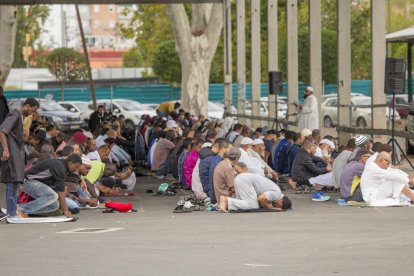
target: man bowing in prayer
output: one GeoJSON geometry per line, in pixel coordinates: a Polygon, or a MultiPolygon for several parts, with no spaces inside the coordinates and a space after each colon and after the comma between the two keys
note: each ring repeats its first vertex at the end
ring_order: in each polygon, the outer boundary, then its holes
{"type": "Polygon", "coordinates": [[[304,95],[305,99],[303,104],[296,102],[294,104],[298,112],[299,119],[298,124],[298,129],[299,133],[302,129],[308,129],[313,130],[319,128],[318,105],[316,97],[313,94],[314,90],[310,85],[304,90],[304,95]]]}

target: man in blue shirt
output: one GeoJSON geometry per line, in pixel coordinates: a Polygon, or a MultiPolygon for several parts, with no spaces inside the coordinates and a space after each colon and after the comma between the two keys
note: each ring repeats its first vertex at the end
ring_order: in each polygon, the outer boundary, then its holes
{"type": "Polygon", "coordinates": [[[287,163],[287,152],[289,149],[293,139],[295,132],[291,131],[287,131],[286,134],[285,138],[281,140],[275,151],[273,163],[274,167],[274,170],[282,174],[283,175],[285,175],[289,173],[287,163]]]}

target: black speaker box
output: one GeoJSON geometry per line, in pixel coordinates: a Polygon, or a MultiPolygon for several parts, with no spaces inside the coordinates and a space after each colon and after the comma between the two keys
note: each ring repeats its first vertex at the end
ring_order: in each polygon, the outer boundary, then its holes
{"type": "Polygon", "coordinates": [[[384,87],[384,94],[405,94],[405,63],[404,59],[386,58],[385,70],[384,87]]]}
{"type": "Polygon", "coordinates": [[[282,72],[276,71],[269,71],[269,94],[272,95],[276,94],[277,93],[282,93],[283,91],[283,85],[282,72]]]}

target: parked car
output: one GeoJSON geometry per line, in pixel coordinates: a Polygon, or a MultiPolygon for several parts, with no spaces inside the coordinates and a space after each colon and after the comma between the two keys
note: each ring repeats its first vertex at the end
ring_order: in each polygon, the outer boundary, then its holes
{"type": "Polygon", "coordinates": [[[87,123],[89,120],[90,116],[94,111],[91,107],[91,106],[89,102],[77,101],[65,101],[63,102],[58,102],[64,109],[73,113],[79,114],[80,117],[83,122],[87,123]]]}
{"type": "MultiPolygon", "coordinates": [[[[277,118],[280,120],[286,119],[287,109],[287,105],[285,101],[278,99],[277,104],[277,118]]],[[[268,107],[269,106],[268,97],[262,97],[260,100],[260,116],[263,117],[267,117],[269,116],[269,112],[268,107]]],[[[245,112],[246,116],[251,116],[252,114],[252,104],[250,101],[246,101],[245,112]]],[[[269,126],[268,125],[268,120],[262,120],[261,123],[263,127],[271,127],[269,126]]],[[[251,119],[246,119],[246,123],[251,126],[251,119]]]]}
{"type": "MultiPolygon", "coordinates": [[[[225,111],[225,107],[224,103],[220,102],[216,102],[208,101],[208,117],[211,119],[223,119],[225,111]]],[[[237,114],[237,109],[233,106],[231,106],[231,114],[237,114]]],[[[235,121],[236,120],[238,119],[234,117],[235,121]]]]}
{"type": "MultiPolygon", "coordinates": [[[[79,114],[74,113],[66,110],[59,104],[56,101],[47,99],[40,99],[38,113],[41,115],[46,117],[49,121],[51,123],[58,129],[62,131],[66,131],[71,130],[78,129],[84,126],[84,122],[80,118],[79,114]]],[[[9,100],[9,109],[19,108],[23,103],[26,99],[13,99],[9,100]]]]}
{"type": "MultiPolygon", "coordinates": [[[[326,94],[322,95],[321,102],[323,102],[329,98],[336,97],[338,96],[337,93],[329,93],[331,94],[326,94]]],[[[351,92],[351,97],[365,96],[367,95],[361,94],[363,93],[351,92]]]]}
{"type": "MultiPolygon", "coordinates": [[[[409,111],[409,107],[407,106],[397,106],[400,105],[409,105],[408,100],[408,95],[402,94],[398,94],[400,95],[395,95],[396,109],[396,110],[399,114],[400,117],[404,119],[407,118],[409,111]]],[[[393,107],[393,103],[392,100],[393,96],[392,95],[388,95],[387,98],[387,105],[388,103],[391,107],[392,108],[393,107]]]]}
{"type": "MultiPolygon", "coordinates": [[[[363,96],[357,96],[351,98],[351,105],[356,105],[352,109],[352,120],[351,125],[360,128],[364,128],[371,124],[371,107],[356,107],[362,105],[371,105],[371,97],[363,96]]],[[[323,124],[325,128],[333,127],[337,125],[338,121],[338,97],[330,97],[322,103],[322,112],[323,124]]],[[[387,107],[385,117],[386,119],[390,119],[390,111],[387,107]]],[[[396,114],[396,119],[400,118],[398,114],[396,114]]]]}
{"type": "Polygon", "coordinates": [[[141,119],[142,115],[156,116],[156,111],[153,109],[151,109],[136,101],[127,99],[105,99],[103,100],[98,100],[96,105],[104,105],[106,112],[111,112],[115,115],[124,115],[126,120],[125,121],[126,127],[133,129],[137,126],[141,119]]]}

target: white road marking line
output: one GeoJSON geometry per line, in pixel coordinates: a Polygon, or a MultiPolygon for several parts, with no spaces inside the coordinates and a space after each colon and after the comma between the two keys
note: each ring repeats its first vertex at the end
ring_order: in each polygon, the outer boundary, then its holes
{"type": "Polygon", "coordinates": [[[273,265],[261,264],[245,264],[245,266],[249,266],[260,267],[270,267],[273,265]]]}
{"type": "Polygon", "coordinates": [[[89,229],[93,230],[95,228],[77,228],[79,229],[75,229],[66,231],[56,232],[59,234],[97,234],[111,232],[118,231],[123,229],[125,228],[114,228],[104,229],[97,231],[92,231],[88,232],[87,230],[89,229]]]}

